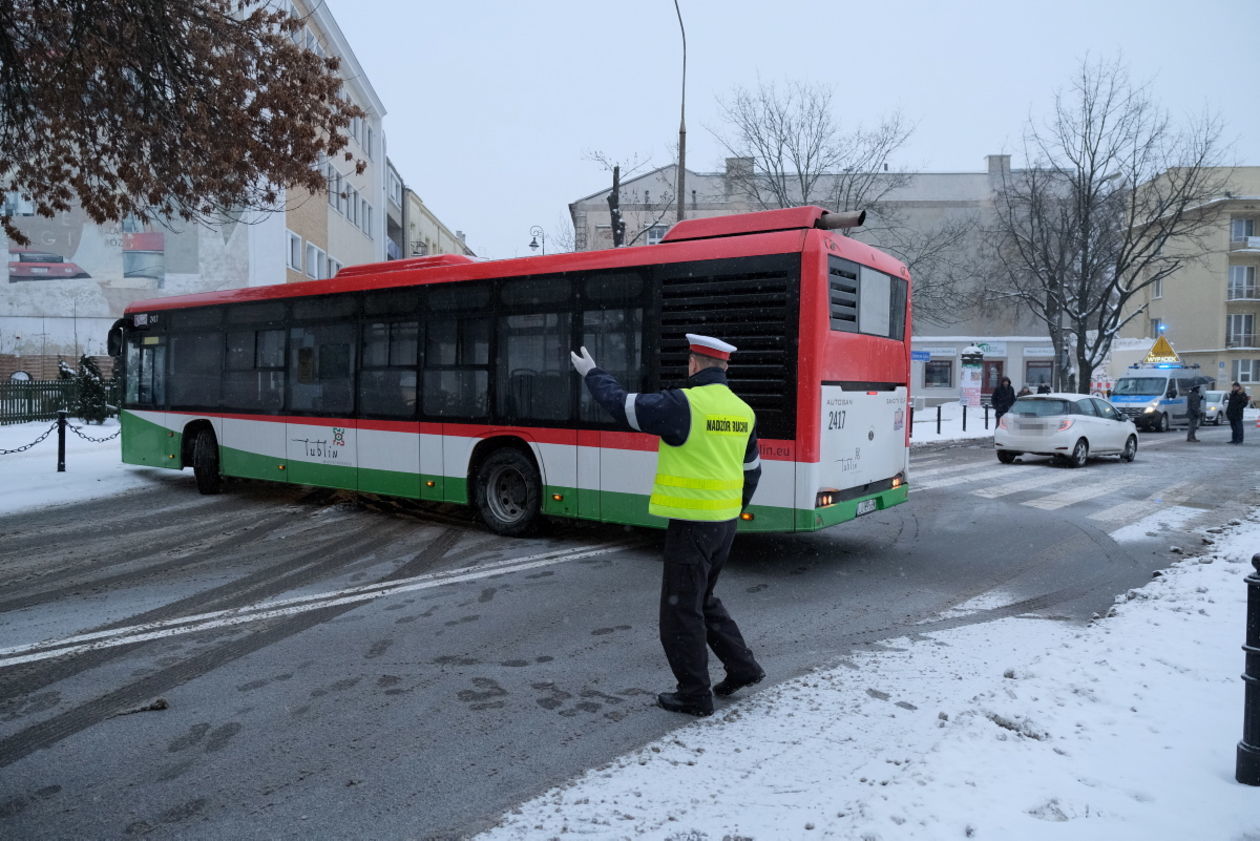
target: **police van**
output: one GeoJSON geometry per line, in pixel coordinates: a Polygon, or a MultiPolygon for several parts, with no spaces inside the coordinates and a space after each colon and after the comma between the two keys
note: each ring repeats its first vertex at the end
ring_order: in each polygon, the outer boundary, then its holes
{"type": "Polygon", "coordinates": [[[1109,399],[1114,406],[1133,421],[1140,430],[1167,432],[1173,425],[1182,425],[1188,423],[1188,405],[1187,396],[1192,386],[1199,386],[1201,393],[1214,385],[1214,379],[1199,374],[1198,365],[1186,367],[1179,363],[1163,362],[1131,365],[1115,383],[1109,399]]]}

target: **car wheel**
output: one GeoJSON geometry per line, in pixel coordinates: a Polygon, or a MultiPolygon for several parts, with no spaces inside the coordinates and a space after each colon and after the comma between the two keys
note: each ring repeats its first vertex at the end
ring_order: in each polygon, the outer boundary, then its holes
{"type": "Polygon", "coordinates": [[[1167,433],[1170,429],[1170,421],[1167,413],[1161,413],[1158,422],[1157,430],[1162,433],[1167,433]]]}
{"type": "Polygon", "coordinates": [[[1083,467],[1087,463],[1089,451],[1088,442],[1083,438],[1077,441],[1069,458],[1069,466],[1075,468],[1083,467]]]}
{"type": "Polygon", "coordinates": [[[997,453],[997,457],[1000,462],[1004,464],[1010,464],[1014,462],[1019,453],[1006,450],[999,450],[997,453]]]}
{"type": "Polygon", "coordinates": [[[498,534],[509,536],[524,536],[535,532],[541,519],[541,503],[542,495],[540,475],[532,459],[518,450],[505,448],[492,453],[479,468],[474,485],[475,504],[481,518],[488,528],[498,534]]]}
{"type": "Polygon", "coordinates": [[[193,468],[198,491],[204,495],[218,494],[222,488],[222,477],[220,472],[219,449],[213,432],[206,430],[197,431],[193,444],[193,468]]]}
{"type": "Polygon", "coordinates": [[[1220,413],[1218,413],[1213,422],[1215,426],[1220,426],[1222,423],[1222,418],[1220,413]]]}
{"type": "Polygon", "coordinates": [[[1134,462],[1138,444],[1136,436],[1130,435],[1127,440],[1120,457],[1121,462],[1134,462]]]}

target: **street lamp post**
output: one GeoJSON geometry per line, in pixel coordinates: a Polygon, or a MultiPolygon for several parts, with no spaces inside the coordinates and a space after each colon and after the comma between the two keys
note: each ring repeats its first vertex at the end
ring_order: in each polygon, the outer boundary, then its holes
{"type": "Polygon", "coordinates": [[[682,91],[680,117],[678,170],[677,183],[677,221],[682,221],[684,217],[685,187],[685,146],[686,140],[685,115],[686,44],[685,31],[678,0],[674,0],[678,17],[682,39],[682,91]]]}
{"type": "Polygon", "coordinates": [[[533,251],[538,251],[541,246],[541,254],[545,256],[546,252],[545,245],[545,234],[544,229],[540,226],[535,225],[531,227],[530,232],[532,238],[528,247],[533,251]]]}

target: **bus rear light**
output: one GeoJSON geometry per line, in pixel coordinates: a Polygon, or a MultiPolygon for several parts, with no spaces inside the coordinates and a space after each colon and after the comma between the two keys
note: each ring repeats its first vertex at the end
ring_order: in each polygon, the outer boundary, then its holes
{"type": "Polygon", "coordinates": [[[835,491],[824,491],[817,494],[816,503],[816,507],[820,508],[832,506],[836,500],[833,495],[835,491]]]}
{"type": "Polygon", "coordinates": [[[900,474],[892,478],[891,487],[894,489],[899,488],[903,483],[903,478],[900,474]]]}
{"type": "Polygon", "coordinates": [[[876,396],[880,393],[877,391],[868,391],[865,393],[869,396],[876,396]]]}
{"type": "Polygon", "coordinates": [[[563,501],[564,498],[562,494],[554,493],[552,495],[552,499],[558,502],[563,501]]]}
{"type": "Polygon", "coordinates": [[[432,480],[427,480],[425,483],[426,486],[432,488],[436,486],[436,482],[432,480]]]}
{"type": "Polygon", "coordinates": [[[740,514],[740,519],[746,521],[751,521],[756,517],[750,512],[745,511],[740,514]]]}

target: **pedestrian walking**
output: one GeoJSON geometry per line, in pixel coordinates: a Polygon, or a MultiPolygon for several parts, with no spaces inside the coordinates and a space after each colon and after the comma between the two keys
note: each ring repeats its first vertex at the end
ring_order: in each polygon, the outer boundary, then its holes
{"type": "Polygon", "coordinates": [[[1021,388],[1017,394],[1017,398],[1029,395],[1033,393],[1029,387],[1026,385],[1021,388]]]}
{"type": "Polygon", "coordinates": [[[1198,384],[1192,386],[1187,394],[1187,409],[1188,427],[1187,442],[1198,442],[1196,431],[1200,423],[1202,416],[1201,408],[1202,404],[1202,395],[1198,384]]]}
{"type": "Polygon", "coordinates": [[[1003,377],[1000,383],[994,390],[991,396],[991,402],[995,415],[995,424],[1000,421],[1002,416],[1010,410],[1016,399],[1016,395],[1009,377],[1003,377]]]}
{"type": "Polygon", "coordinates": [[[668,519],[659,612],[659,637],[677,684],[676,691],[658,694],[657,703],[666,710],[705,717],[713,713],[713,693],[724,696],[761,681],[765,676],[733,619],[713,592],[735,537],[738,518],[754,494],[761,472],[753,410],[729,388],[726,372],[734,346],[719,339],[686,333],[690,349],[687,386],[646,394],[628,393],[612,375],[598,367],[586,348],[571,354],[573,365],[598,403],[618,421],[636,430],[660,437],[656,475],[649,502],[649,513],[668,519]],[[710,689],[707,651],[710,647],[726,669],[725,678],[710,689]]]}
{"type": "Polygon", "coordinates": [[[1226,416],[1230,423],[1232,436],[1229,444],[1242,444],[1244,436],[1243,427],[1243,411],[1250,402],[1250,397],[1236,380],[1232,385],[1231,390],[1227,397],[1226,416]]]}
{"type": "Polygon", "coordinates": [[[1037,394],[1048,394],[1052,392],[1050,384],[1042,380],[1037,387],[1037,394]]]}

